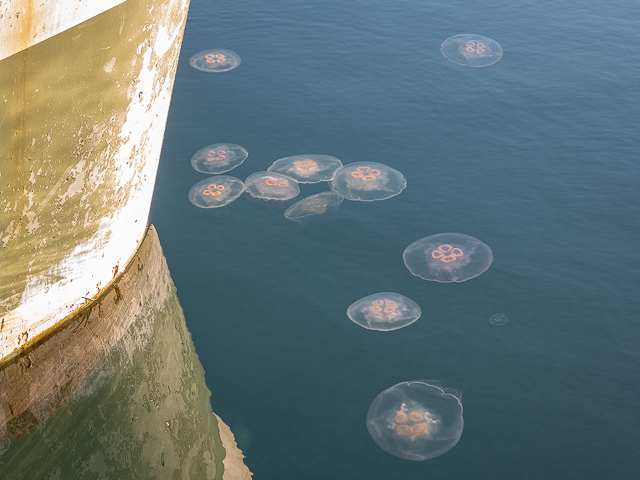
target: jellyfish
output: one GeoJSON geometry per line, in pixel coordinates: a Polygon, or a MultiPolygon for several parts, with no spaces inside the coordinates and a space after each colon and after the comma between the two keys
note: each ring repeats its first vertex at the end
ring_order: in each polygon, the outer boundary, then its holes
{"type": "Polygon", "coordinates": [[[189,191],[188,196],[191,203],[200,208],[217,208],[227,205],[237,199],[244,192],[244,183],[235,177],[224,175],[210,177],[195,184],[189,191]]]}
{"type": "Polygon", "coordinates": [[[234,69],[240,65],[241,59],[239,55],[231,50],[221,49],[213,49],[199,52],[191,57],[189,61],[190,65],[194,68],[202,71],[212,73],[225,72],[234,69]]]}
{"type": "Polygon", "coordinates": [[[393,455],[407,460],[422,461],[434,458],[447,452],[457,444],[463,432],[463,409],[459,391],[440,387],[423,380],[398,383],[379,394],[371,404],[366,418],[367,428],[374,441],[384,450],[393,455]]]}
{"type": "Polygon", "coordinates": [[[215,174],[223,173],[231,170],[243,163],[248,156],[247,150],[240,145],[219,143],[210,145],[199,150],[195,153],[191,159],[191,164],[195,170],[202,173],[215,174]]]}
{"type": "Polygon", "coordinates": [[[363,298],[350,305],[347,311],[348,317],[355,323],[366,329],[382,331],[387,331],[396,330],[407,326],[413,323],[419,319],[421,315],[421,309],[414,301],[400,294],[389,292],[381,292],[363,298]]]}
{"type": "Polygon", "coordinates": [[[485,244],[476,238],[467,235],[456,233],[442,233],[423,238],[409,245],[404,251],[403,256],[405,264],[412,274],[426,280],[445,283],[466,281],[479,275],[486,271],[492,263],[493,258],[491,249],[485,244]]]}
{"type": "Polygon", "coordinates": [[[332,180],[337,170],[343,166],[341,161],[337,158],[328,155],[312,154],[305,154],[286,157],[276,160],[267,170],[270,172],[280,173],[288,176],[294,179],[299,183],[315,183],[332,180]]]}
{"type": "Polygon", "coordinates": [[[374,162],[356,162],[344,166],[337,171],[331,183],[332,189],[349,200],[360,201],[367,201],[384,200],[400,194],[402,190],[406,187],[406,180],[400,172],[386,165],[374,162]]]}
{"type": "Polygon", "coordinates": [[[305,198],[299,201],[290,207],[284,212],[284,216],[290,220],[299,220],[311,216],[324,214],[331,208],[335,208],[341,204],[344,199],[344,197],[334,192],[322,192],[305,198]]]}
{"type": "Polygon", "coordinates": [[[465,66],[472,67],[485,67],[494,64],[500,60],[504,52],[498,42],[487,37],[473,34],[462,34],[453,36],[444,41],[441,47],[441,51],[444,57],[454,63],[465,66]]]}
{"type": "Polygon", "coordinates": [[[491,316],[489,321],[492,325],[496,326],[500,326],[506,324],[508,321],[508,317],[503,314],[499,313],[491,316]]]}
{"type": "Polygon", "coordinates": [[[262,171],[250,175],[245,181],[245,188],[248,193],[254,197],[269,200],[288,200],[295,197],[299,194],[300,189],[296,182],[293,178],[277,173],[262,171]]]}

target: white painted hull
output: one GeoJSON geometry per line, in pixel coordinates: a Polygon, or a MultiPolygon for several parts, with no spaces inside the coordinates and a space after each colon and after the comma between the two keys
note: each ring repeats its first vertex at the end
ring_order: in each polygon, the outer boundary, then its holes
{"type": "Polygon", "coordinates": [[[114,0],[102,1],[44,0],[30,12],[22,6],[31,4],[23,0],[4,0],[0,6],[0,41],[0,169],[0,363],[76,311],[108,285],[134,253],[146,230],[149,212],[188,7],[188,0],[114,0]]]}

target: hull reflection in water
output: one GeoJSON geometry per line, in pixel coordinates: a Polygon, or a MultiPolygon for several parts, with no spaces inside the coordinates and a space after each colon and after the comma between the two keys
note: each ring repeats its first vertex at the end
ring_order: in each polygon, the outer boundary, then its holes
{"type": "Polygon", "coordinates": [[[155,230],[151,226],[147,236],[122,277],[96,301],[67,322],[57,331],[9,363],[0,366],[0,479],[111,478],[249,479],[251,475],[228,427],[212,412],[202,367],[195,352],[155,230]]]}

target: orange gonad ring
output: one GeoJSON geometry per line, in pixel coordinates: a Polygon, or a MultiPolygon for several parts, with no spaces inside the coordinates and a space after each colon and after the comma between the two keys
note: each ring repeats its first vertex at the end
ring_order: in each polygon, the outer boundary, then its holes
{"type": "Polygon", "coordinates": [[[401,435],[411,435],[413,432],[412,428],[408,425],[404,424],[397,427],[396,426],[396,431],[401,435]]]}
{"type": "Polygon", "coordinates": [[[203,191],[203,195],[212,196],[219,196],[225,188],[224,185],[221,185],[211,184],[206,187],[208,188],[203,191]]]}
{"type": "Polygon", "coordinates": [[[461,249],[447,244],[442,244],[435,250],[431,251],[431,256],[435,259],[439,259],[445,263],[449,263],[454,261],[459,257],[463,256],[463,252],[461,249]]]}
{"type": "Polygon", "coordinates": [[[380,170],[376,169],[372,169],[369,167],[361,166],[351,173],[352,178],[361,179],[364,181],[371,181],[375,180],[375,178],[381,174],[380,170]]]}

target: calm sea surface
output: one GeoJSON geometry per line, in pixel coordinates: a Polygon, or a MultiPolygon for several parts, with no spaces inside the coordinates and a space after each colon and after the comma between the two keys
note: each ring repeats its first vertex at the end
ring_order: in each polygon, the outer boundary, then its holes
{"type": "MultiPolygon", "coordinates": [[[[157,228],[212,395],[212,409],[231,426],[256,479],[573,479],[636,478],[640,467],[640,416],[638,412],[640,357],[640,28],[640,4],[635,0],[502,1],[224,0],[192,0],[150,219],[157,228]],[[189,158],[205,145],[224,142],[242,144],[250,153],[245,163],[227,174],[243,179],[282,157],[305,153],[333,154],[344,162],[377,161],[401,171],[409,184],[401,195],[381,202],[344,202],[339,209],[300,225],[284,218],[283,211],[294,202],[264,202],[245,195],[224,209],[196,209],[186,198],[190,187],[207,176],[192,169],[189,158]],[[387,454],[375,444],[364,425],[369,405],[380,392],[401,381],[427,379],[463,392],[464,430],[459,443],[447,453],[427,462],[406,461],[387,454]],[[487,272],[465,283],[440,284],[413,277],[403,264],[402,250],[417,239],[446,231],[475,236],[491,247],[495,260],[487,272]],[[348,320],[345,309],[357,299],[383,290],[402,293],[421,305],[423,317],[411,326],[392,332],[367,331],[348,320]],[[500,42],[504,57],[488,68],[466,68],[447,61],[439,47],[448,36],[474,32],[500,42]],[[190,55],[212,47],[235,50],[243,61],[234,71],[210,75],[189,67],[190,55]],[[510,318],[504,326],[491,326],[489,318],[499,312],[510,318]]],[[[301,197],[329,189],[327,184],[301,185],[301,197]]]]}

